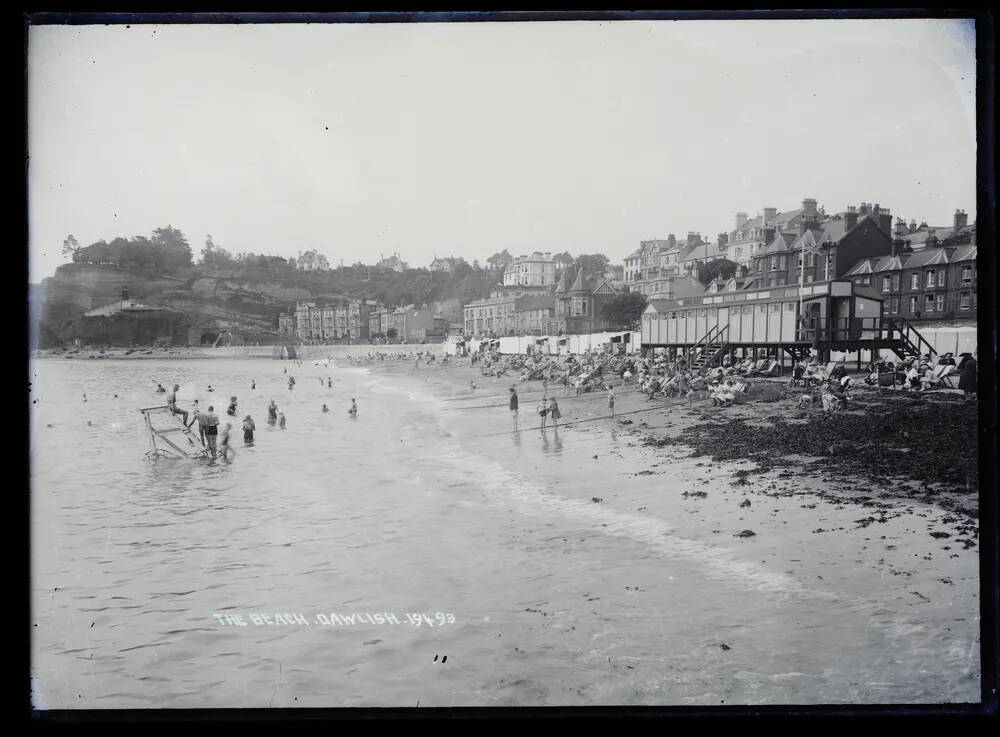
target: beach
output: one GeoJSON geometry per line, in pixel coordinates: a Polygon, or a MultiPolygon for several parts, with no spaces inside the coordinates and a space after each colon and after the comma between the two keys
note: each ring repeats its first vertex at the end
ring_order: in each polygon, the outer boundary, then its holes
{"type": "MultiPolygon", "coordinates": [[[[35,361],[32,428],[33,558],[33,674],[39,699],[49,706],[367,706],[898,703],[975,702],[979,697],[979,588],[975,488],[967,474],[944,488],[931,463],[915,466],[925,478],[838,477],[840,453],[817,429],[834,422],[817,409],[800,412],[791,398],[711,409],[706,401],[663,403],[617,387],[616,420],[609,419],[605,392],[564,397],[553,387],[563,415],[559,432],[538,429],[539,382],[496,381],[467,366],[428,366],[405,360],[354,366],[340,355],[333,364],[245,359],[187,362],[35,361]],[[143,463],[146,442],[136,408],[155,399],[154,385],[180,382],[180,404],[211,401],[203,386],[213,384],[221,403],[234,393],[259,424],[255,448],[238,447],[233,463],[143,463]],[[768,445],[766,430],[798,424],[812,434],[790,459],[768,445]],[[101,464],[40,464],[39,447],[73,458],[101,457],[101,464]],[[250,614],[300,614],[309,624],[254,625],[250,614]],[[266,426],[264,408],[272,397],[289,417],[286,430],[266,426]],[[364,617],[352,624],[323,624],[338,615],[395,614],[399,626],[364,617]],[[406,613],[443,614],[441,626],[407,624],[406,613]],[[506,404],[512,384],[521,394],[517,433],[506,404]],[[351,396],[361,407],[356,422],[345,416],[351,396]],[[225,614],[243,616],[246,626],[226,625],[225,614]]],[[[858,390],[858,414],[841,413],[836,422],[872,423],[864,408],[888,414],[912,403],[904,396],[881,397],[858,390]]],[[[969,419],[960,401],[941,393],[916,398],[942,418],[969,419]]],[[[921,453],[926,422],[902,418],[914,430],[911,453],[921,453]]]]}

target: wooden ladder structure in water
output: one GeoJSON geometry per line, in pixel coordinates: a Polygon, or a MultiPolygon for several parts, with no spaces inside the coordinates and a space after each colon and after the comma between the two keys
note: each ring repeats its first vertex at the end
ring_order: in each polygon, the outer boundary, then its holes
{"type": "Polygon", "coordinates": [[[152,448],[146,455],[149,460],[164,457],[183,458],[187,459],[205,457],[209,456],[209,450],[202,445],[200,438],[184,425],[180,416],[172,413],[168,405],[140,409],[150,436],[152,448]],[[168,436],[181,433],[176,442],[168,436]]]}

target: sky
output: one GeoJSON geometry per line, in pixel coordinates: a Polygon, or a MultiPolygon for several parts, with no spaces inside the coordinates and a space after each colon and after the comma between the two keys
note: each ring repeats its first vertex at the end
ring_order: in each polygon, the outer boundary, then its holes
{"type": "Polygon", "coordinates": [[[184,231],[197,257],[208,235],[226,250],[291,256],[316,248],[334,264],[370,263],[396,252],[412,266],[426,266],[437,255],[481,260],[499,251],[601,252],[618,263],[644,240],[697,231],[710,238],[733,228],[735,212],[794,209],[811,197],[831,213],[862,202],[879,203],[897,216],[946,226],[960,207],[976,220],[975,27],[970,20],[757,20],[387,24],[40,26],[28,30],[29,280],[36,283],[63,263],[62,242],[72,233],[80,244],[146,234],[167,223],[184,231]]]}

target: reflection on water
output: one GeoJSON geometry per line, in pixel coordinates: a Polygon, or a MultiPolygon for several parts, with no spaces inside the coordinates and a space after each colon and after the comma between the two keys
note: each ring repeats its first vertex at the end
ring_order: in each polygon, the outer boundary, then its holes
{"type": "MultiPolygon", "coordinates": [[[[684,499],[679,493],[707,471],[682,458],[670,474],[620,483],[637,461],[627,437],[586,426],[514,432],[505,406],[474,412],[449,412],[428,391],[430,372],[390,376],[345,366],[292,366],[297,388],[287,391],[286,364],[263,359],[174,361],[39,361],[32,365],[32,627],[33,692],[48,707],[348,706],[640,703],[778,703],[935,701],[979,698],[974,616],[977,606],[974,557],[926,561],[911,576],[889,576],[871,560],[893,553],[845,544],[822,551],[808,534],[817,512],[792,504],[779,523],[759,504],[744,512],[724,496],[728,479],[711,482],[706,500],[684,499]],[[240,447],[234,462],[142,461],[148,442],[138,408],[161,403],[154,386],[177,384],[182,408],[239,395],[239,411],[257,420],[256,442],[240,447]],[[310,625],[220,625],[216,614],[271,616],[281,612],[305,616],[310,625]],[[403,624],[322,626],[314,615],[389,612],[403,624]],[[454,625],[406,624],[409,614],[452,614],[454,625]],[[273,396],[288,419],[284,430],[264,420],[273,396]],[[755,541],[733,540],[731,528],[756,527],[755,541]],[[604,463],[610,444],[626,458],[604,463]],[[346,414],[353,396],[359,401],[359,417],[346,414]]],[[[881,529],[899,549],[898,570],[912,571],[902,520],[881,529]]],[[[822,515],[848,525],[857,512],[829,507],[822,515]]],[[[452,391],[469,396],[466,374],[452,391]]]]}

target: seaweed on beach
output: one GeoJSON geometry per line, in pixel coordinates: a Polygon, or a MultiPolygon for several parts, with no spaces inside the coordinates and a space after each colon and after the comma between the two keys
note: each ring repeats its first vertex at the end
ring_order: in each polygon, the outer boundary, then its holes
{"type": "MultiPolygon", "coordinates": [[[[714,461],[752,460],[759,464],[754,473],[761,473],[778,466],[802,467],[802,461],[788,456],[812,457],[809,471],[891,485],[902,479],[923,482],[926,496],[934,494],[931,483],[967,496],[978,489],[977,408],[976,404],[956,402],[894,402],[864,405],[859,412],[813,414],[805,423],[790,423],[779,417],[770,418],[767,426],[754,425],[736,417],[726,422],[706,422],[687,428],[682,436],[669,439],[647,436],[643,445],[657,446],[682,444],[692,447],[694,456],[710,456],[714,461]]],[[[748,472],[738,470],[737,477],[744,478],[748,472]]]]}

